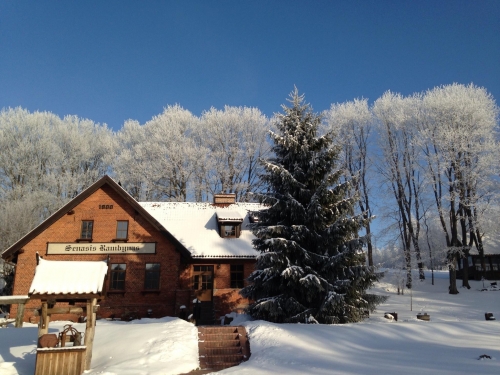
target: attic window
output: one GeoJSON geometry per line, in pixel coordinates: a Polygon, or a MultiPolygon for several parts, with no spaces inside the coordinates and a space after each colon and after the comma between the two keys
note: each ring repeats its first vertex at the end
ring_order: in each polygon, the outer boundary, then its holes
{"type": "Polygon", "coordinates": [[[221,228],[222,232],[223,230],[223,236],[221,237],[236,237],[237,227],[239,227],[239,225],[222,225],[221,228]]]}
{"type": "Polygon", "coordinates": [[[221,210],[216,212],[219,230],[220,236],[223,238],[239,238],[241,231],[241,223],[243,222],[243,218],[238,212],[221,210]]]}

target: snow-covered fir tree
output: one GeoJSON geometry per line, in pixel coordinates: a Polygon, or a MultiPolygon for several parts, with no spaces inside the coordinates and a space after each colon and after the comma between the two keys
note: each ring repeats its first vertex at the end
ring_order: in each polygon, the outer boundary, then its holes
{"type": "Polygon", "coordinates": [[[261,253],[257,260],[256,269],[248,279],[252,283],[241,291],[242,295],[255,301],[249,306],[249,312],[254,318],[277,322],[304,322],[314,320],[325,324],[355,322],[362,320],[363,310],[370,308],[364,293],[377,279],[372,267],[365,266],[365,256],[362,251],[363,240],[358,234],[363,222],[362,215],[354,216],[354,206],[358,199],[356,194],[351,194],[352,184],[348,181],[341,181],[343,170],[335,169],[338,162],[340,148],[333,146],[331,135],[318,136],[321,117],[313,113],[311,107],[304,102],[304,97],[296,90],[290,94],[291,107],[283,106],[284,114],[279,114],[276,123],[277,131],[270,133],[273,143],[274,158],[263,161],[265,173],[262,177],[268,187],[267,193],[258,195],[261,202],[269,206],[258,213],[259,221],[251,227],[255,237],[254,246],[261,253]]]}

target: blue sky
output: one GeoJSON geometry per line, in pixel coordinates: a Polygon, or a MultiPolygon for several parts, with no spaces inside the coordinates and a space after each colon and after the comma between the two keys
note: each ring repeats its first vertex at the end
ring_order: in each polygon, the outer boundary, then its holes
{"type": "Polygon", "coordinates": [[[221,108],[225,105],[257,107],[268,116],[278,111],[295,84],[317,111],[327,109],[333,103],[364,97],[374,101],[387,90],[408,94],[455,82],[485,86],[500,101],[500,0],[464,1],[456,0],[420,1],[234,1],[24,1],[2,0],[0,4],[0,108],[21,106],[31,111],[50,111],[59,115],[75,114],[120,129],[126,119],[135,119],[143,123],[161,112],[165,106],[177,103],[197,115],[211,107],[221,108]]]}

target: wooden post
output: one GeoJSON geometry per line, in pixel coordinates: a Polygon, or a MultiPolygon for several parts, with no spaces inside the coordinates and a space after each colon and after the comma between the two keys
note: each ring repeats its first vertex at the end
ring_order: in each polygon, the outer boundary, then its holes
{"type": "Polygon", "coordinates": [[[17,328],[22,328],[23,324],[23,320],[24,314],[25,303],[19,303],[16,317],[15,326],[17,328]]]}
{"type": "Polygon", "coordinates": [[[48,307],[48,303],[45,299],[45,301],[42,301],[42,306],[40,320],[39,324],[38,337],[48,333],[48,329],[50,318],[50,317],[47,313],[48,307]]]}
{"type": "Polygon", "coordinates": [[[91,299],[87,300],[86,306],[87,314],[87,318],[85,336],[86,355],[85,366],[85,370],[89,370],[91,368],[92,352],[95,331],[95,327],[96,317],[95,308],[97,301],[96,297],[91,299]]]}

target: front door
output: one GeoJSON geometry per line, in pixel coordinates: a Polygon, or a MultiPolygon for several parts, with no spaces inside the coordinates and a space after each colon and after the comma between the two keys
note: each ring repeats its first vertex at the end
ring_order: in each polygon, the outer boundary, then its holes
{"type": "Polygon", "coordinates": [[[213,266],[201,265],[194,265],[193,268],[193,289],[195,290],[195,294],[198,299],[203,302],[212,301],[213,289],[213,273],[214,269],[213,266]]]}

